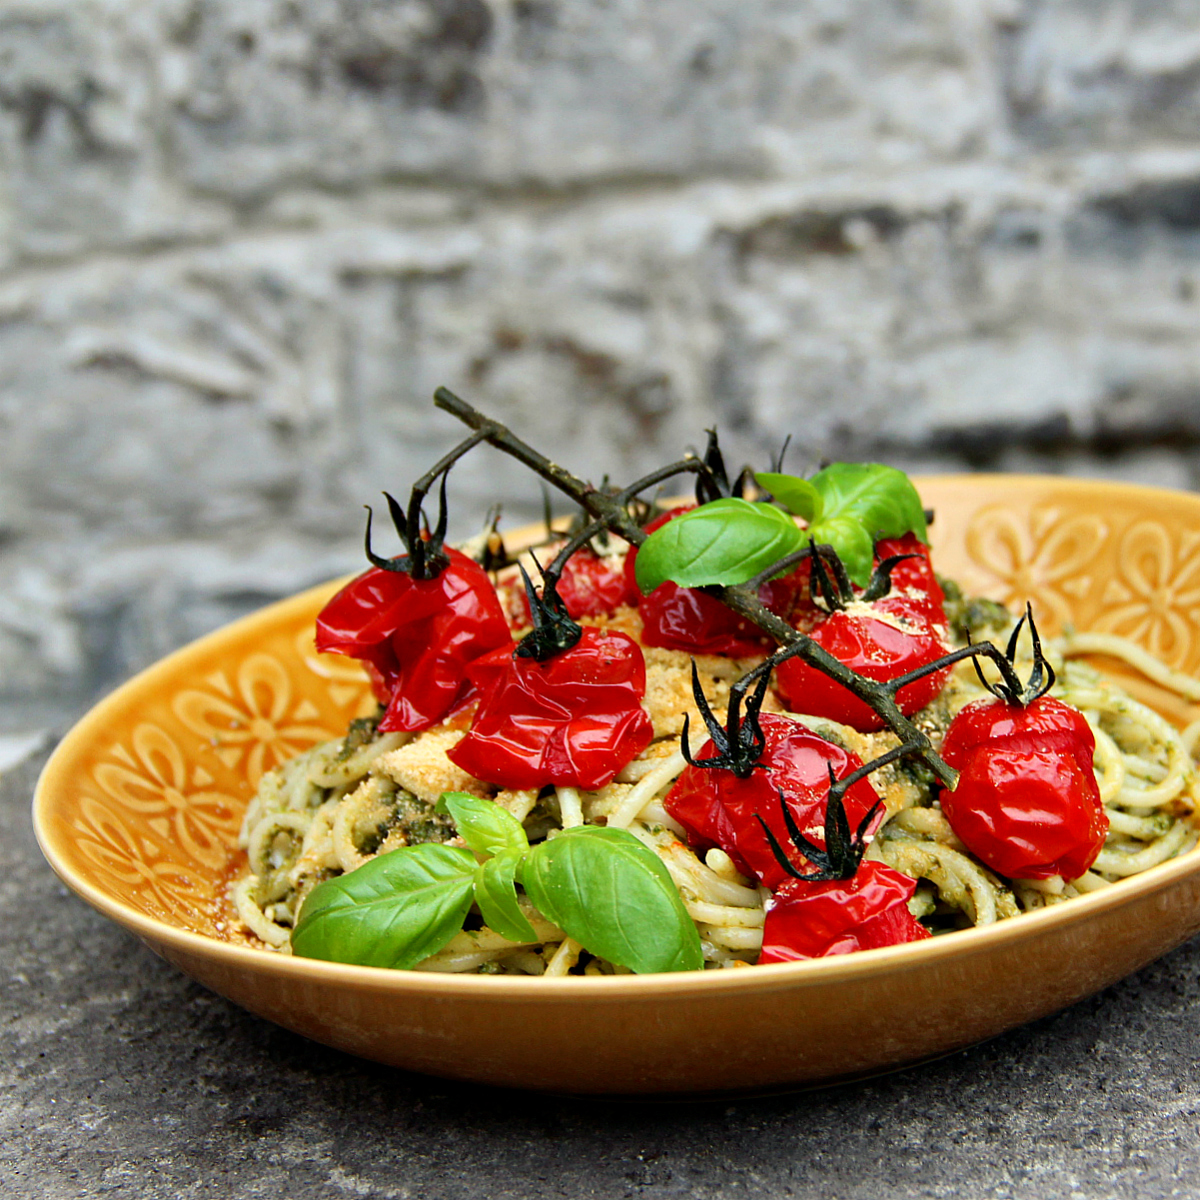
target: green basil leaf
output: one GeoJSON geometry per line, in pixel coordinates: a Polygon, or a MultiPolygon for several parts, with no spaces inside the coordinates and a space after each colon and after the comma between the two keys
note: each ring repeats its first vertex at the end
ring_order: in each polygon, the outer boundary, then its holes
{"type": "Polygon", "coordinates": [[[528,840],[521,823],[496,802],[464,793],[445,792],[439,800],[435,810],[449,813],[454,820],[460,835],[474,853],[485,856],[500,854],[509,850],[524,851],[528,846],[528,840]]]}
{"type": "Polygon", "coordinates": [[[356,870],[318,884],[304,902],[291,940],[294,955],[353,964],[408,969],[443,947],[461,928],[471,904],[476,862],[468,850],[436,843],[406,847],[375,857],[356,870]]]}
{"type": "Polygon", "coordinates": [[[522,883],[536,907],[591,953],[640,973],[694,970],[704,966],[699,935],[668,872],[658,856],[625,830],[586,825],[573,827],[531,849],[522,863],[522,883]]]}
{"type": "Polygon", "coordinates": [[[902,472],[886,465],[865,463],[833,463],[816,474],[810,481],[822,498],[823,508],[820,518],[810,524],[808,535],[816,541],[832,544],[845,563],[852,580],[861,587],[868,584],[873,564],[873,542],[881,537],[897,537],[912,531],[923,542],[928,540],[923,504],[910,479],[902,472]],[[863,534],[871,542],[871,551],[863,555],[863,534]]]}
{"type": "Polygon", "coordinates": [[[768,504],[753,503],[737,498],[723,498],[700,506],[677,517],[656,530],[639,549],[635,569],[638,586],[645,595],[668,580],[686,588],[715,584],[734,585],[746,582],[780,558],[802,547],[806,538],[789,515],[768,504]]]}
{"type": "Polygon", "coordinates": [[[755,472],[755,481],[772,494],[774,499],[798,516],[811,523],[820,519],[823,513],[823,498],[812,482],[796,476],[770,472],[755,472]]]}
{"type": "Polygon", "coordinates": [[[928,538],[923,506],[917,491],[907,475],[895,468],[881,464],[861,463],[832,463],[810,480],[822,497],[824,508],[820,520],[829,520],[844,516],[854,516],[874,539],[881,537],[897,537],[912,531],[924,543],[928,538]]]}
{"type": "Polygon", "coordinates": [[[515,875],[523,857],[523,851],[511,850],[489,859],[477,867],[474,886],[474,898],[486,925],[500,935],[514,942],[536,942],[540,939],[520,907],[514,883],[515,875]]]}

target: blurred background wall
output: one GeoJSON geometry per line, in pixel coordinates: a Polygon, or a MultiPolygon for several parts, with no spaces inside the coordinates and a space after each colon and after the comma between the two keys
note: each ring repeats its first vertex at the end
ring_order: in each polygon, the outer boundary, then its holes
{"type": "MultiPolygon", "coordinates": [[[[406,485],[456,434],[428,398],[444,382],[583,473],[628,476],[699,441],[716,421],[737,457],[766,455],[790,431],[794,469],[827,455],[871,455],[917,469],[1027,469],[1110,475],[1188,488],[1200,464],[1200,10],[1186,0],[60,0],[0,1],[0,732],[59,726],[99,692],[177,644],[263,602],[358,565],[363,502],[406,485]]],[[[516,522],[539,511],[538,489],[497,456],[480,452],[456,471],[456,533],[467,536],[494,497],[516,522]]]]}

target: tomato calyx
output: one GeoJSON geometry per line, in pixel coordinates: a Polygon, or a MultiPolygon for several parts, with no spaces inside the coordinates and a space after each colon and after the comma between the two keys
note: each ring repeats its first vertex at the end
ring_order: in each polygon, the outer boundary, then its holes
{"type": "Polygon", "coordinates": [[[892,589],[892,572],[901,563],[920,558],[919,554],[891,554],[877,563],[863,593],[856,593],[842,561],[832,546],[819,546],[809,539],[809,556],[812,560],[812,589],[821,599],[829,612],[840,612],[857,600],[867,605],[883,599],[892,589]],[[826,562],[830,569],[826,571],[826,562]]]}
{"type": "Polygon", "coordinates": [[[729,770],[740,779],[748,778],[756,767],[760,766],[766,743],[760,720],[761,710],[770,678],[766,663],[742,676],[731,688],[725,726],[719,722],[707,701],[700,683],[697,667],[692,661],[692,687],[694,699],[717,753],[703,758],[693,758],[689,746],[690,714],[685,714],[680,748],[686,761],[692,767],[729,770]],[[746,690],[757,676],[757,685],[749,697],[745,697],[746,690]]]}
{"type": "Polygon", "coordinates": [[[891,555],[878,562],[873,571],[866,589],[860,593],[856,592],[843,563],[833,546],[824,544],[818,545],[810,539],[807,556],[811,559],[811,585],[814,596],[818,596],[829,612],[844,611],[847,605],[856,601],[870,603],[885,598],[892,590],[892,571],[902,562],[921,557],[911,553],[891,555]]]}
{"type": "MultiPolygon", "coordinates": [[[[810,882],[851,879],[855,875],[867,847],[866,834],[883,801],[877,801],[868,811],[855,831],[851,832],[841,797],[837,791],[838,781],[830,767],[830,789],[827,795],[824,824],[825,849],[823,849],[804,835],[792,815],[782,788],[777,788],[780,806],[789,837],[795,849],[818,869],[807,874],[796,867],[761,814],[754,815],[765,835],[778,865],[792,879],[810,882]]],[[[866,772],[861,768],[847,779],[862,778],[866,772]]]]}
{"type": "Polygon", "coordinates": [[[388,492],[384,493],[394,528],[405,548],[405,554],[389,558],[375,554],[372,545],[372,509],[367,505],[368,518],[364,541],[365,555],[374,567],[388,572],[407,575],[416,580],[430,580],[436,578],[450,563],[445,548],[445,538],[448,526],[446,480],[449,470],[462,456],[486,438],[486,432],[477,431],[457,445],[412,486],[407,510],[388,492]],[[436,526],[431,534],[423,510],[424,500],[432,486],[440,479],[439,510],[436,526]]]}
{"type": "Polygon", "coordinates": [[[777,788],[784,823],[792,846],[818,870],[806,874],[797,868],[762,815],[755,814],[778,865],[791,879],[809,882],[852,879],[857,872],[869,843],[869,833],[884,801],[878,798],[861,819],[856,829],[851,831],[844,801],[845,793],[857,783],[879,769],[905,756],[914,754],[918,748],[914,743],[899,746],[857,768],[840,780],[836,777],[832,764],[828,765],[830,787],[827,794],[824,819],[824,848],[810,840],[799,827],[781,788],[777,788]]]}
{"type": "Polygon", "coordinates": [[[1001,671],[1002,679],[993,683],[987,680],[980,669],[977,657],[972,657],[972,663],[981,684],[993,695],[1005,703],[1018,707],[1026,707],[1046,694],[1055,683],[1056,673],[1044,655],[1039,635],[1033,618],[1031,605],[1027,601],[1025,614],[1019,619],[1011,634],[1002,658],[997,655],[991,656],[1001,671]],[[1018,639],[1027,620],[1032,646],[1033,664],[1028,678],[1023,685],[1015,669],[1015,664],[1018,639]]]}
{"type": "Polygon", "coordinates": [[[445,504],[445,479],[443,475],[440,492],[441,508],[437,525],[432,535],[423,520],[419,505],[414,513],[406,512],[390,493],[384,492],[393,525],[405,548],[405,554],[385,558],[374,551],[372,543],[373,510],[366,505],[368,515],[364,540],[365,556],[374,567],[391,573],[407,575],[416,580],[433,580],[450,562],[444,551],[444,540],[447,527],[447,516],[445,504]]]}
{"type": "Polygon", "coordinates": [[[732,483],[729,479],[723,455],[720,449],[717,431],[715,427],[707,429],[708,439],[705,454],[701,460],[695,487],[696,501],[699,506],[717,499],[733,497],[742,498],[748,485],[754,482],[754,472],[750,466],[745,466],[732,483]]]}
{"type": "Polygon", "coordinates": [[[544,662],[574,647],[582,637],[582,627],[570,615],[557,590],[559,574],[552,569],[544,570],[542,593],[538,594],[526,569],[519,564],[533,625],[532,631],[520,640],[515,651],[515,655],[544,662]]]}

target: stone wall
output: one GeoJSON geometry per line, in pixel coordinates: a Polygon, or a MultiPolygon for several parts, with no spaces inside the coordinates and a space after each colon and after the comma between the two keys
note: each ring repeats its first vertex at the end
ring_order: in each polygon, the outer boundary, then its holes
{"type": "MultiPolygon", "coordinates": [[[[357,564],[363,502],[405,483],[452,439],[452,422],[430,414],[430,392],[445,382],[585,473],[626,475],[696,442],[715,420],[740,455],[763,454],[791,431],[795,468],[825,455],[867,454],[922,468],[1008,467],[1100,473],[1190,487],[1200,458],[1200,16],[1183,0],[182,0],[0,0],[0,731],[60,723],[100,691],[179,642],[265,601],[357,564]]],[[[538,510],[538,491],[497,457],[480,456],[455,474],[457,528],[468,534],[491,499],[503,498],[514,521],[538,510]]]]}

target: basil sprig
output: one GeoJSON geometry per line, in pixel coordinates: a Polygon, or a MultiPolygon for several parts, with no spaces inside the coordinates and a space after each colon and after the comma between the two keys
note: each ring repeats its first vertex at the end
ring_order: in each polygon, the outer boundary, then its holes
{"type": "Polygon", "coordinates": [[[791,518],[776,507],[735,498],[722,498],[702,505],[672,519],[649,536],[636,555],[635,572],[639,588],[646,595],[668,580],[684,587],[742,583],[804,544],[804,537],[791,518]]]}
{"type": "Polygon", "coordinates": [[[522,855],[520,851],[510,850],[489,859],[476,868],[475,899],[486,925],[502,936],[516,942],[534,942],[538,940],[536,933],[520,907],[515,887],[516,874],[521,865],[522,855]]]}
{"type": "Polygon", "coordinates": [[[668,580],[686,588],[717,584],[731,586],[747,582],[779,559],[802,548],[809,540],[834,546],[854,583],[865,588],[872,573],[875,540],[913,532],[923,541],[928,540],[924,512],[918,493],[904,472],[881,464],[833,463],[808,480],[780,473],[756,473],[755,480],[791,513],[808,523],[802,531],[785,512],[771,505],[730,498],[713,501],[678,516],[656,530],[639,549],[635,569],[638,585],[645,595],[668,580]]]}
{"type": "Polygon", "coordinates": [[[356,870],[318,884],[305,900],[291,940],[294,955],[362,965],[406,969],[442,949],[461,928],[471,905],[476,862],[468,850],[427,842],[375,857],[356,870]]]}
{"type": "Polygon", "coordinates": [[[529,844],[522,824],[506,810],[493,801],[484,799],[465,793],[445,792],[438,802],[434,811],[448,813],[453,819],[459,834],[475,854],[482,856],[500,855],[507,851],[525,851],[529,844]]]}
{"type": "Polygon", "coordinates": [[[304,902],[291,940],[295,955],[363,965],[408,969],[442,948],[460,931],[473,902],[489,928],[514,942],[537,942],[538,936],[521,907],[515,885],[520,881],[538,909],[590,952],[639,973],[699,969],[704,965],[698,933],[659,857],[626,831],[592,826],[575,827],[530,849],[523,825],[495,802],[461,793],[445,793],[437,808],[450,813],[470,850],[435,843],[404,847],[376,857],[352,872],[318,884],[304,902]]]}
{"type": "Polygon", "coordinates": [[[704,965],[698,933],[662,861],[626,830],[584,825],[571,828],[531,849],[523,864],[522,878],[526,891],[538,909],[594,954],[642,973],[696,970],[704,965]]]}

